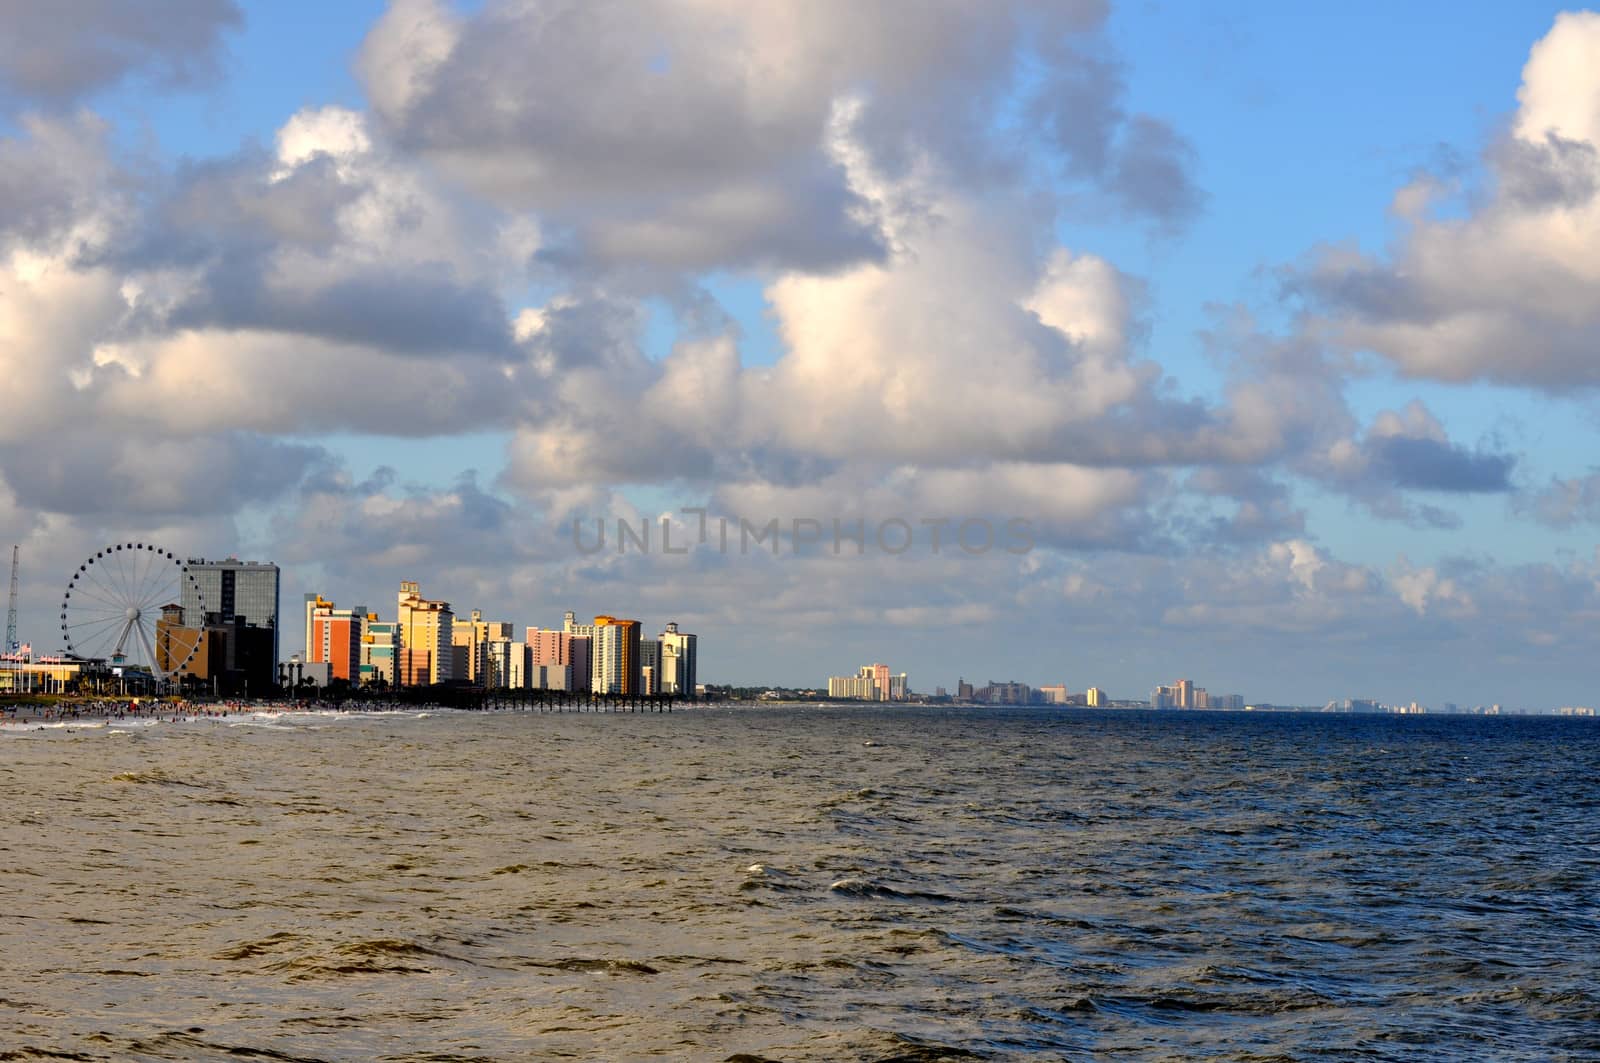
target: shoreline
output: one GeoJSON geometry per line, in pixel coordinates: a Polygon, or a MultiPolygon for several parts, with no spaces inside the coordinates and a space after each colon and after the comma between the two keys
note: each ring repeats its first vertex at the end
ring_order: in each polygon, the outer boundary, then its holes
{"type": "Polygon", "coordinates": [[[258,700],[228,700],[216,702],[135,701],[131,699],[99,699],[84,704],[68,705],[17,705],[0,708],[0,728],[30,726],[97,726],[115,723],[166,723],[197,722],[269,715],[426,711],[437,711],[445,707],[396,703],[305,702],[258,700]]]}

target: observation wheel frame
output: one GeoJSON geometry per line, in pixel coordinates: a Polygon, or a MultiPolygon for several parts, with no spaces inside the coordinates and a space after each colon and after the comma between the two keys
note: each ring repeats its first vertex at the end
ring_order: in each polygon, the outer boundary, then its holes
{"type": "Polygon", "coordinates": [[[60,610],[62,638],[68,654],[83,659],[105,660],[116,666],[146,667],[155,681],[164,682],[183,672],[196,656],[205,638],[203,624],[205,604],[199,585],[186,562],[171,551],[147,542],[125,542],[106,546],[80,564],[69,579],[60,610]],[[182,607],[186,593],[192,595],[203,621],[193,628],[184,626],[181,612],[175,627],[164,614],[168,606],[182,607]]]}

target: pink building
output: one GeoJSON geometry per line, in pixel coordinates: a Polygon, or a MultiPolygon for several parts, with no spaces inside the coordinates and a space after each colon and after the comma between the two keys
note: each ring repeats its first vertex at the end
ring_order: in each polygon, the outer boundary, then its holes
{"type": "Polygon", "coordinates": [[[585,636],[577,636],[562,630],[527,627],[525,641],[530,650],[532,666],[568,666],[570,670],[570,689],[582,691],[591,689],[591,639],[585,636]]]}

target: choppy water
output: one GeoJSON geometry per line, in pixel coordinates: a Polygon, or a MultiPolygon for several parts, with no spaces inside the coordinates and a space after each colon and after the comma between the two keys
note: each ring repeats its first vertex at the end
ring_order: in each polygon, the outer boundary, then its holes
{"type": "Polygon", "coordinates": [[[1591,721],[1081,713],[741,709],[640,716],[485,714],[313,716],[0,732],[0,1059],[594,1060],[1295,1059],[1600,1059],[1600,797],[1600,727],[1591,721]]]}

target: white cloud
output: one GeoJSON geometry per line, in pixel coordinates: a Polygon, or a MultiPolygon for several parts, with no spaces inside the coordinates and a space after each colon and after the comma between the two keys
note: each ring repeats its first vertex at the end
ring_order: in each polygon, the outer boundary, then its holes
{"type": "Polygon", "coordinates": [[[638,352],[636,323],[608,296],[558,303],[518,323],[537,364],[556,367],[558,415],[523,430],[513,450],[509,481],[526,485],[595,480],[612,482],[678,478],[822,476],[841,462],[979,469],[993,462],[1039,462],[1041,483],[1051,483],[1051,467],[1078,462],[1117,464],[1106,451],[1142,452],[1141,426],[1165,436],[1157,421],[1166,404],[1154,394],[1159,370],[1131,354],[1138,285],[1101,258],[1059,249],[1040,262],[1030,216],[1008,199],[995,202],[959,191],[932,162],[895,178],[876,167],[843,108],[830,148],[893,250],[884,260],[827,273],[792,270],[774,276],[764,291],[783,352],[771,367],[744,368],[729,331],[684,341],[661,363],[651,363],[638,352]],[[1103,431],[1112,415],[1130,412],[1134,431],[1103,431]],[[568,353],[577,342],[589,349],[585,369],[568,353]]]}
{"type": "Polygon", "coordinates": [[[1471,595],[1454,579],[1443,575],[1433,566],[1415,567],[1403,556],[1391,572],[1389,578],[1400,600],[1419,615],[1438,612],[1457,617],[1469,617],[1476,614],[1477,608],[1471,595]]]}
{"type": "MultiPolygon", "coordinates": [[[[1130,196],[1132,209],[1173,217],[1171,185],[1182,185],[1180,214],[1192,199],[1183,140],[1147,116],[1126,116],[1117,101],[1123,90],[1115,63],[1085,58],[1105,15],[1099,0],[1044,4],[1013,0],[980,8],[953,2],[923,4],[913,13],[834,0],[748,4],[723,1],[565,4],[554,8],[495,1],[468,15],[431,0],[410,0],[394,5],[371,31],[358,63],[375,111],[395,140],[501,204],[537,210],[572,232],[578,253],[608,264],[699,268],[753,264],[822,268],[877,257],[881,234],[860,223],[863,203],[827,150],[830,122],[841,102],[855,101],[862,135],[876,159],[898,175],[928,155],[978,188],[1028,165],[994,128],[994,114],[1009,98],[1034,92],[1057,99],[1054,87],[1025,85],[1017,74],[1025,58],[1076,70],[1077,98],[1097,115],[1092,135],[1062,141],[1067,154],[1092,145],[1094,160],[1069,174],[1130,196]],[[1125,144],[1109,155],[1104,142],[1120,135],[1125,144]]],[[[1078,111],[1051,106],[1050,118],[1069,131],[1086,121],[1078,111]]]]}
{"type": "Polygon", "coordinates": [[[1553,391],[1600,384],[1600,310],[1592,297],[1600,271],[1600,14],[1564,13],[1530,53],[1509,132],[1485,151],[1489,185],[1480,199],[1469,201],[1464,217],[1449,211],[1433,217],[1424,207],[1441,185],[1427,176],[1398,194],[1395,211],[1408,223],[1390,259],[1373,258],[1347,249],[1324,250],[1296,284],[1312,298],[1320,319],[1313,325],[1347,348],[1376,350],[1406,374],[1452,381],[1480,379],[1553,391]]]}

